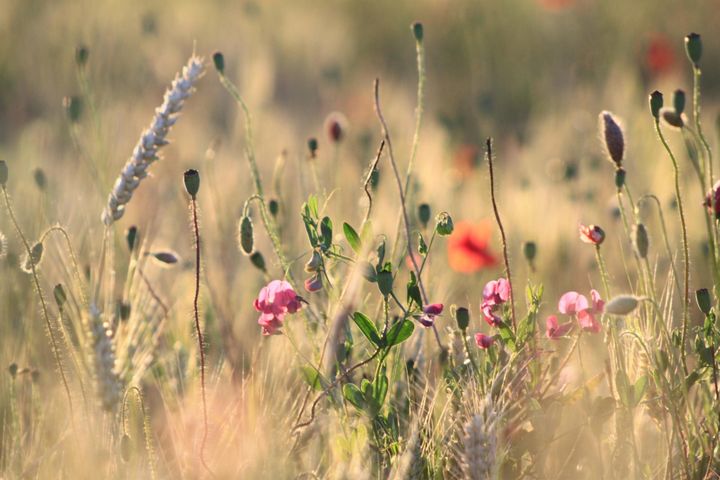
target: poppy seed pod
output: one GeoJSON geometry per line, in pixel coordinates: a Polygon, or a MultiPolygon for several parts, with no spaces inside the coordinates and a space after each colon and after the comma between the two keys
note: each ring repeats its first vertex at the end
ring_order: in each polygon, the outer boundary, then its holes
{"type": "Polygon", "coordinates": [[[701,36],[696,33],[691,33],[685,37],[685,41],[686,53],[691,62],[696,66],[698,66],[702,55],[702,47],[701,36]]]}
{"type": "Polygon", "coordinates": [[[307,143],[311,158],[316,158],[317,151],[319,146],[318,145],[318,141],[316,138],[312,137],[308,139],[307,143]]]}
{"type": "Polygon", "coordinates": [[[622,161],[624,156],[624,137],[622,129],[610,111],[604,111],[600,113],[601,126],[605,147],[609,157],[619,169],[622,165],[622,161]]]}
{"type": "Polygon", "coordinates": [[[618,168],[615,173],[615,184],[617,189],[620,190],[624,187],[625,183],[626,175],[626,171],[622,168],[618,168]]]}
{"type": "Polygon", "coordinates": [[[649,104],[652,116],[656,119],[659,119],[660,111],[663,106],[663,97],[662,93],[656,90],[652,92],[649,96],[649,104]]]}
{"type": "Polygon", "coordinates": [[[537,252],[537,247],[535,242],[529,241],[523,243],[523,254],[525,258],[528,263],[532,264],[536,256],[537,252]]]}
{"type": "Polygon", "coordinates": [[[220,74],[224,74],[225,63],[224,62],[224,56],[220,51],[216,51],[213,55],[212,57],[214,65],[216,69],[220,74]]]}
{"type": "Polygon", "coordinates": [[[423,40],[424,36],[424,28],[422,23],[418,22],[414,22],[411,26],[412,31],[416,41],[420,42],[423,40]]]}
{"type": "Polygon", "coordinates": [[[469,311],[467,308],[463,307],[456,308],[454,313],[455,319],[459,329],[462,331],[464,331],[468,328],[470,320],[469,311]]]}
{"type": "Polygon", "coordinates": [[[199,191],[200,181],[200,177],[198,171],[193,169],[188,169],[190,170],[185,171],[183,176],[185,188],[188,194],[194,199],[199,191]]]}
{"type": "Polygon", "coordinates": [[[685,106],[686,101],[686,97],[685,93],[682,89],[678,89],[674,92],[673,99],[673,106],[675,111],[679,116],[683,113],[685,106]]]}
{"type": "Polygon", "coordinates": [[[89,54],[89,49],[83,45],[79,45],[75,51],[75,57],[76,65],[81,68],[85,66],[88,60],[89,54]]]}

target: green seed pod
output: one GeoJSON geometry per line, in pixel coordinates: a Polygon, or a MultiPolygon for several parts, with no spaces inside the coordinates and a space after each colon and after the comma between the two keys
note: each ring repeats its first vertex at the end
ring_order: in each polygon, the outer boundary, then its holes
{"type": "Polygon", "coordinates": [[[71,123],[76,123],[80,120],[83,110],[83,103],[81,98],[77,96],[67,96],[63,98],[63,106],[66,112],[66,116],[67,116],[71,123]]]}
{"type": "Polygon", "coordinates": [[[411,26],[412,31],[415,38],[417,42],[421,42],[423,40],[424,34],[424,28],[422,23],[418,22],[414,22],[411,26]]]}
{"type": "Polygon", "coordinates": [[[615,173],[615,184],[618,190],[620,190],[625,186],[626,171],[622,168],[618,168],[615,173]]]}
{"type": "Polygon", "coordinates": [[[459,307],[455,309],[455,319],[459,329],[464,332],[465,332],[469,325],[470,318],[468,309],[464,307],[459,307]]]}
{"type": "Polygon", "coordinates": [[[218,51],[216,51],[213,55],[212,57],[214,65],[216,69],[220,74],[224,74],[224,70],[225,66],[224,57],[222,53],[218,51]]]}
{"type": "Polygon", "coordinates": [[[199,190],[200,182],[200,177],[198,171],[193,169],[188,169],[190,170],[185,171],[183,176],[185,188],[187,192],[191,197],[191,198],[195,199],[197,194],[199,190]]]}
{"type": "Polygon", "coordinates": [[[686,97],[685,93],[682,89],[678,89],[674,92],[673,99],[673,104],[676,115],[681,115],[684,110],[686,101],[686,97]]]}
{"type": "Polygon", "coordinates": [[[656,90],[652,92],[649,96],[649,102],[651,113],[654,118],[659,119],[660,111],[663,106],[663,97],[662,93],[656,90]]]}
{"type": "Polygon", "coordinates": [[[33,173],[33,175],[35,182],[37,186],[40,190],[44,190],[46,186],[46,176],[44,172],[41,168],[36,168],[33,173]]]}
{"type": "Polygon", "coordinates": [[[696,291],[696,301],[699,308],[706,316],[711,312],[712,308],[712,302],[710,294],[708,288],[701,288],[696,291]]]}
{"type": "Polygon", "coordinates": [[[239,229],[239,242],[241,251],[245,254],[249,255],[253,252],[254,246],[254,236],[253,225],[252,221],[249,216],[243,216],[240,222],[239,229]]]}
{"type": "Polygon", "coordinates": [[[15,379],[18,371],[18,365],[15,363],[11,363],[8,368],[8,371],[13,379],[15,379]]]}
{"type": "Polygon", "coordinates": [[[426,228],[431,216],[431,207],[427,203],[423,203],[418,206],[418,217],[420,221],[424,228],[426,228]]]}
{"type": "Polygon", "coordinates": [[[129,251],[132,252],[134,249],[137,241],[137,237],[138,231],[137,227],[133,225],[129,227],[126,233],[126,239],[129,251]]]}
{"type": "Polygon", "coordinates": [[[121,457],[124,462],[129,462],[131,457],[131,440],[128,434],[124,434],[121,438],[120,445],[120,449],[121,457]]]}
{"type": "Polygon", "coordinates": [[[62,284],[58,284],[53,288],[53,293],[58,309],[62,311],[63,307],[67,300],[67,297],[62,284]]]}
{"type": "Polygon", "coordinates": [[[696,33],[691,33],[685,37],[685,41],[686,53],[691,62],[696,66],[698,66],[702,55],[702,47],[701,36],[696,33]]]}
{"type": "Polygon", "coordinates": [[[316,138],[312,137],[308,139],[307,143],[311,158],[316,158],[316,154],[318,149],[318,141],[316,138]]]}
{"type": "Polygon", "coordinates": [[[5,186],[7,182],[9,174],[7,165],[5,161],[4,160],[0,160],[0,186],[5,186]]]}
{"type": "Polygon", "coordinates": [[[647,258],[648,251],[649,247],[649,241],[647,231],[645,227],[642,223],[640,223],[633,226],[632,235],[631,234],[633,246],[638,256],[643,259],[647,258]]]}
{"type": "Polygon", "coordinates": [[[273,217],[277,217],[277,216],[279,212],[279,202],[275,199],[270,199],[268,203],[268,209],[270,213],[273,217]]]}
{"type": "Polygon", "coordinates": [[[250,258],[251,263],[258,269],[264,272],[266,272],[266,264],[263,256],[260,252],[256,251],[255,252],[251,254],[249,258],[250,258]]]}
{"type": "Polygon", "coordinates": [[[454,229],[454,225],[451,216],[446,212],[442,212],[436,216],[436,230],[438,234],[442,236],[446,236],[452,234],[454,229]]]}
{"type": "Polygon", "coordinates": [[[535,242],[531,241],[523,242],[523,253],[525,258],[528,263],[532,264],[536,256],[537,252],[537,247],[535,242]]]}
{"type": "Polygon", "coordinates": [[[86,46],[82,45],[77,45],[75,52],[75,57],[76,65],[81,68],[85,66],[88,60],[89,54],[89,50],[86,46]]]}

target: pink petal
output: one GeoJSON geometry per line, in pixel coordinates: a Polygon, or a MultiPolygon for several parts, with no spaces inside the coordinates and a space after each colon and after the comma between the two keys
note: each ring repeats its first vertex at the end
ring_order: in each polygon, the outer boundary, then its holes
{"type": "Polygon", "coordinates": [[[496,293],[500,299],[504,302],[510,299],[510,284],[508,280],[504,278],[497,279],[496,293]]]}
{"type": "Polygon", "coordinates": [[[596,333],[600,332],[601,328],[601,324],[597,321],[595,317],[591,311],[586,309],[578,312],[577,317],[578,323],[583,330],[588,331],[592,333],[596,333]]]}
{"type": "Polygon", "coordinates": [[[490,326],[497,327],[501,324],[502,320],[500,317],[493,312],[494,305],[484,303],[481,307],[482,313],[485,320],[490,326]]]}
{"type": "Polygon", "coordinates": [[[493,345],[494,341],[495,341],[493,337],[486,335],[482,333],[476,333],[475,336],[475,342],[478,347],[482,349],[486,349],[493,345]]]}
{"type": "Polygon", "coordinates": [[[495,294],[497,286],[497,280],[493,280],[488,282],[487,282],[483,289],[483,298],[486,302],[489,301],[494,301],[495,294]]]}
{"type": "Polygon", "coordinates": [[[592,302],[593,306],[593,310],[597,313],[601,313],[604,311],[604,307],[605,303],[601,298],[599,293],[597,290],[593,289],[590,293],[591,293],[592,302]]]}
{"type": "Polygon", "coordinates": [[[438,315],[442,313],[444,306],[444,305],[440,303],[436,303],[434,304],[430,304],[425,306],[423,310],[424,314],[434,315],[438,315]]]}
{"type": "Polygon", "coordinates": [[[586,297],[574,291],[569,291],[562,295],[558,304],[558,309],[562,314],[573,315],[580,311],[588,308],[588,301],[586,297]]]}
{"type": "Polygon", "coordinates": [[[435,317],[434,315],[428,315],[426,314],[419,317],[418,320],[423,326],[427,328],[432,327],[434,323],[435,317]]]}

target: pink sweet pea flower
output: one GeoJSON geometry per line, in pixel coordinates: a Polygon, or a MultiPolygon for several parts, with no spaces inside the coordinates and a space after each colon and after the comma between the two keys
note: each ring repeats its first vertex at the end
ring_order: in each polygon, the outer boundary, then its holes
{"type": "Polygon", "coordinates": [[[481,309],[484,319],[490,326],[497,327],[502,323],[502,318],[494,313],[495,306],[484,303],[481,305],[481,309]]]}
{"type": "Polygon", "coordinates": [[[558,339],[564,336],[571,330],[572,326],[572,322],[568,322],[561,325],[559,325],[557,317],[554,315],[550,315],[546,320],[546,334],[547,338],[554,340],[558,339]]]}
{"type": "Polygon", "coordinates": [[[487,349],[494,344],[495,340],[494,337],[489,336],[482,333],[476,333],[475,336],[475,342],[478,347],[482,349],[487,349]]]}
{"type": "Polygon", "coordinates": [[[583,330],[594,333],[598,333],[601,329],[601,324],[595,317],[596,314],[601,314],[604,310],[604,302],[597,291],[593,289],[591,292],[591,297],[592,303],[590,303],[586,297],[574,291],[567,292],[561,296],[558,305],[558,310],[564,314],[576,316],[578,323],[583,330]]]}
{"type": "Polygon", "coordinates": [[[507,279],[501,277],[500,279],[491,281],[486,284],[483,290],[483,295],[484,303],[490,305],[500,305],[506,302],[510,297],[510,285],[507,279]]]}
{"type": "Polygon", "coordinates": [[[561,314],[574,315],[578,312],[587,309],[589,305],[587,298],[575,291],[569,291],[561,296],[558,305],[558,309],[561,314]]]}
{"type": "Polygon", "coordinates": [[[282,326],[285,314],[297,312],[301,307],[301,300],[288,282],[280,280],[273,280],[266,286],[262,288],[257,298],[254,302],[254,306],[257,311],[262,313],[257,323],[262,327],[262,335],[271,335],[277,333],[277,330],[282,326]]]}
{"type": "Polygon", "coordinates": [[[435,321],[435,317],[441,314],[445,305],[439,303],[426,305],[423,309],[423,314],[417,320],[425,327],[432,327],[435,321]]]}

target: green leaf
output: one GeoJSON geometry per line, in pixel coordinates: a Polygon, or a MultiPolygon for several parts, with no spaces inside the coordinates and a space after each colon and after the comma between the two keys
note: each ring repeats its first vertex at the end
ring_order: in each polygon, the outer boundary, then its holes
{"type": "Polygon", "coordinates": [[[357,253],[359,253],[361,249],[361,241],[360,237],[356,231],[347,223],[343,223],[343,231],[346,239],[351,248],[357,253]]]}
{"type": "Polygon", "coordinates": [[[637,406],[643,398],[647,385],[647,377],[643,375],[636,382],[633,388],[633,406],[637,406]]]}
{"type": "Polygon", "coordinates": [[[378,331],[375,325],[367,316],[360,312],[355,312],[352,317],[354,322],[369,341],[378,347],[382,347],[382,340],[378,331]]]}
{"type": "Polygon", "coordinates": [[[397,323],[392,326],[387,333],[386,338],[386,346],[391,347],[397,345],[408,339],[413,333],[415,326],[411,320],[404,320],[397,323]]]}
{"type": "Polygon", "coordinates": [[[377,249],[378,262],[376,267],[378,271],[382,270],[386,251],[386,247],[385,240],[383,240],[377,249]]]}
{"type": "Polygon", "coordinates": [[[343,386],[343,394],[344,398],[357,408],[364,411],[365,403],[362,392],[358,388],[357,386],[351,383],[348,383],[343,386]]]}
{"type": "Polygon", "coordinates": [[[410,278],[407,285],[407,295],[408,303],[413,302],[420,307],[422,307],[422,299],[417,280],[415,273],[411,271],[410,274],[410,278]]]}
{"type": "Polygon", "coordinates": [[[323,390],[323,388],[318,371],[310,365],[303,365],[299,368],[304,379],[313,389],[318,390],[323,390]]]}
{"type": "Polygon", "coordinates": [[[373,397],[375,401],[378,405],[382,406],[384,402],[387,393],[388,387],[388,380],[386,374],[386,367],[383,365],[378,375],[374,380],[373,385],[373,397]]]}
{"type": "Polygon", "coordinates": [[[332,243],[333,231],[333,226],[332,222],[330,218],[326,216],[322,220],[320,225],[321,237],[321,246],[326,250],[330,247],[332,243]]]}
{"type": "Polygon", "coordinates": [[[315,195],[311,194],[308,198],[307,204],[308,212],[311,218],[316,219],[319,217],[318,208],[318,200],[315,195]]]}
{"type": "Polygon", "coordinates": [[[500,335],[500,337],[505,345],[509,348],[511,352],[516,352],[517,348],[515,336],[509,326],[505,322],[501,322],[498,327],[500,335]]]}
{"type": "Polygon", "coordinates": [[[423,235],[420,233],[418,235],[418,253],[423,256],[423,257],[427,255],[428,251],[428,247],[424,239],[423,235]]]}
{"type": "Polygon", "coordinates": [[[393,276],[388,262],[381,270],[377,272],[377,280],[379,289],[382,294],[386,297],[392,293],[393,287],[393,276]]]}

